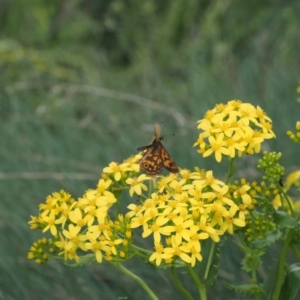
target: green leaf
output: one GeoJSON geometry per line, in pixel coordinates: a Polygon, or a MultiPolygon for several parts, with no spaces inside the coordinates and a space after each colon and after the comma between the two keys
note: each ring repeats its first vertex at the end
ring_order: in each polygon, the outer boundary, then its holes
{"type": "Polygon", "coordinates": [[[286,277],[284,283],[282,287],[282,292],[280,296],[280,299],[295,299],[297,295],[299,298],[300,280],[300,263],[290,265],[287,269],[287,272],[286,277]]]}
{"type": "Polygon", "coordinates": [[[255,198],[260,199],[263,203],[264,204],[262,208],[263,208],[263,210],[267,213],[275,213],[275,209],[271,202],[270,201],[270,200],[264,197],[260,196],[256,196],[255,198]]]}
{"type": "Polygon", "coordinates": [[[278,230],[272,232],[267,234],[264,239],[260,240],[256,240],[248,244],[252,248],[262,249],[274,243],[278,240],[279,240],[283,233],[278,230]]]}
{"type": "Polygon", "coordinates": [[[251,272],[251,271],[256,269],[261,266],[262,262],[262,261],[260,258],[260,256],[264,254],[264,252],[253,250],[252,252],[245,255],[245,257],[242,262],[242,269],[243,269],[247,272],[251,272]]]}
{"type": "Polygon", "coordinates": [[[283,211],[276,211],[274,214],[274,221],[276,224],[278,228],[283,229],[290,228],[288,229],[294,228],[298,225],[297,221],[290,215],[287,213],[283,211]]]}
{"type": "Polygon", "coordinates": [[[263,294],[264,292],[262,288],[259,285],[255,284],[254,284],[234,285],[226,282],[224,280],[224,284],[228,289],[233,290],[234,290],[243,294],[251,295],[256,294],[263,294]]]}
{"type": "Polygon", "coordinates": [[[256,269],[260,266],[262,262],[260,258],[261,256],[265,254],[265,249],[258,249],[249,247],[247,244],[236,243],[243,252],[245,255],[244,259],[242,261],[242,269],[246,271],[247,272],[251,272],[251,271],[256,269]]]}

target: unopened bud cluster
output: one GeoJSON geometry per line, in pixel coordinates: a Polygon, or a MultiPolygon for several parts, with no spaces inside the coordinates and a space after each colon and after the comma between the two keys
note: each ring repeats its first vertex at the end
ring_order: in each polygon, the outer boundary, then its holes
{"type": "Polygon", "coordinates": [[[284,174],[284,167],[279,164],[278,162],[281,157],[281,153],[272,152],[268,153],[269,152],[264,152],[264,154],[263,158],[259,160],[258,167],[258,169],[264,170],[265,174],[263,177],[264,180],[267,180],[274,183],[279,183],[282,178],[284,174]]]}
{"type": "Polygon", "coordinates": [[[256,213],[256,214],[247,217],[247,225],[245,229],[246,240],[249,242],[256,240],[261,240],[265,238],[268,233],[274,231],[276,227],[272,217],[271,215],[266,215],[265,213],[261,213],[261,214],[256,213]]]}

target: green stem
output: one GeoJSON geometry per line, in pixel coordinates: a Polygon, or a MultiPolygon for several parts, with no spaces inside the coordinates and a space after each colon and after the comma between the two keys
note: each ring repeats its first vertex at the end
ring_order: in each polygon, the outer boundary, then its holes
{"type": "Polygon", "coordinates": [[[140,247],[133,244],[131,245],[134,250],[147,254],[148,256],[152,256],[151,255],[153,252],[150,251],[140,247]]]}
{"type": "Polygon", "coordinates": [[[297,258],[300,260],[300,252],[295,245],[291,245],[290,247],[297,258]]]}
{"type": "Polygon", "coordinates": [[[133,243],[131,246],[135,254],[136,255],[143,258],[144,259],[148,261],[150,256],[151,256],[152,252],[148,250],[142,248],[134,245],[133,243]]]}
{"type": "Polygon", "coordinates": [[[294,215],[294,211],[291,203],[290,202],[289,198],[287,197],[286,193],[283,188],[279,185],[278,184],[278,188],[280,191],[280,197],[282,197],[283,196],[288,205],[292,216],[294,215]]]}
{"type": "Polygon", "coordinates": [[[215,242],[212,241],[212,243],[210,251],[208,258],[207,264],[204,276],[204,280],[206,281],[208,277],[211,266],[211,264],[214,252],[215,246],[215,242]]]}
{"type": "Polygon", "coordinates": [[[229,168],[227,176],[226,183],[227,185],[230,181],[230,180],[234,174],[235,173],[235,169],[234,158],[230,158],[230,161],[229,168]]]}
{"type": "Polygon", "coordinates": [[[287,234],[286,238],[283,245],[279,260],[278,273],[278,277],[275,286],[276,287],[273,295],[272,300],[278,300],[280,295],[281,289],[284,279],[284,271],[286,256],[287,250],[294,233],[294,229],[290,229],[287,234]]]}
{"type": "Polygon", "coordinates": [[[253,268],[251,272],[252,274],[252,281],[256,283],[257,281],[256,270],[254,269],[253,268]]]}
{"type": "Polygon", "coordinates": [[[116,209],[115,218],[117,219],[118,216],[120,212],[120,205],[121,193],[119,192],[115,192],[114,194],[117,200],[116,205],[116,209]]]}
{"type": "Polygon", "coordinates": [[[153,179],[149,180],[149,185],[148,198],[151,198],[151,194],[153,190],[153,186],[154,184],[155,178],[151,178],[153,179]]]}
{"type": "Polygon", "coordinates": [[[199,295],[201,300],[207,300],[207,298],[205,286],[198,277],[194,271],[190,264],[186,264],[187,269],[189,274],[196,285],[198,289],[199,295]]]}
{"type": "Polygon", "coordinates": [[[147,285],[142,279],[133,273],[131,272],[122,265],[123,264],[118,263],[113,265],[117,266],[116,267],[126,275],[138,283],[147,293],[150,297],[150,298],[155,300],[159,300],[158,298],[147,285]]]}
{"type": "Polygon", "coordinates": [[[184,294],[187,299],[192,300],[193,300],[193,298],[183,286],[178,278],[176,271],[176,268],[174,267],[172,267],[171,270],[172,277],[174,281],[174,282],[180,291],[184,294]]]}
{"type": "MultiPolygon", "coordinates": [[[[257,283],[257,278],[256,271],[255,269],[252,269],[252,281],[253,283],[257,283]]],[[[255,300],[259,300],[260,299],[260,295],[259,293],[255,293],[255,300]]],[[[253,268],[253,266],[251,267],[253,268]]]]}

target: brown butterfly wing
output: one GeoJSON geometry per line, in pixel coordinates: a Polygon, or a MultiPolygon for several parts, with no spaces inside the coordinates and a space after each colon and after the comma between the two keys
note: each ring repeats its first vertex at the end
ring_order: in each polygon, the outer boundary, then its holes
{"type": "Polygon", "coordinates": [[[161,147],[163,147],[161,143],[156,140],[154,140],[152,144],[147,146],[140,147],[137,149],[138,151],[147,150],[141,158],[139,163],[142,170],[147,174],[152,175],[156,175],[162,172],[162,171],[164,167],[164,163],[161,156],[161,147]]]}
{"type": "Polygon", "coordinates": [[[179,172],[179,170],[177,166],[166,150],[162,144],[161,142],[160,144],[162,149],[161,150],[161,157],[165,168],[169,171],[173,173],[175,173],[179,172]]]}

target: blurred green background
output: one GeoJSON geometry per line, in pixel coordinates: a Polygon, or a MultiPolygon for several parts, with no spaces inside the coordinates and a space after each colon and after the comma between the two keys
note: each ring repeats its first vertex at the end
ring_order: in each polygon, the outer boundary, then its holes
{"type": "MultiPolygon", "coordinates": [[[[136,152],[137,147],[147,144],[151,140],[154,122],[163,123],[164,144],[180,167],[213,169],[216,175],[223,179],[227,163],[216,164],[212,158],[202,159],[192,146],[197,137],[196,121],[203,118],[205,112],[216,104],[235,99],[261,106],[272,119],[277,139],[264,144],[264,150],[282,151],[287,173],[300,166],[299,148],[292,144],[286,135],[286,130],[293,130],[299,115],[296,90],[300,76],[300,0],[236,1],[153,0],[53,1],[41,0],[21,1],[1,0],[0,19],[0,167],[0,258],[0,299],[77,299],[148,299],[141,288],[107,264],[86,266],[82,269],[71,269],[56,261],[40,266],[27,259],[28,248],[40,235],[27,226],[31,215],[38,215],[38,206],[50,193],[64,189],[76,197],[83,195],[84,191],[95,186],[103,168],[113,161],[120,162],[136,152]]],[[[216,286],[209,291],[209,299],[241,299],[241,295],[223,288],[222,279],[238,284],[247,283],[250,277],[240,269],[241,253],[229,244],[223,249],[219,276],[216,286]]],[[[183,299],[174,287],[167,271],[156,271],[137,259],[125,264],[144,279],[157,293],[159,299],[183,299]]],[[[262,175],[255,169],[259,155],[240,159],[238,176],[245,176],[250,179],[257,179],[262,175]]],[[[263,265],[258,276],[266,279],[269,266],[263,265]]],[[[279,250],[275,249],[268,254],[275,257],[279,250]]],[[[185,282],[191,289],[193,284],[185,282]]]]}

